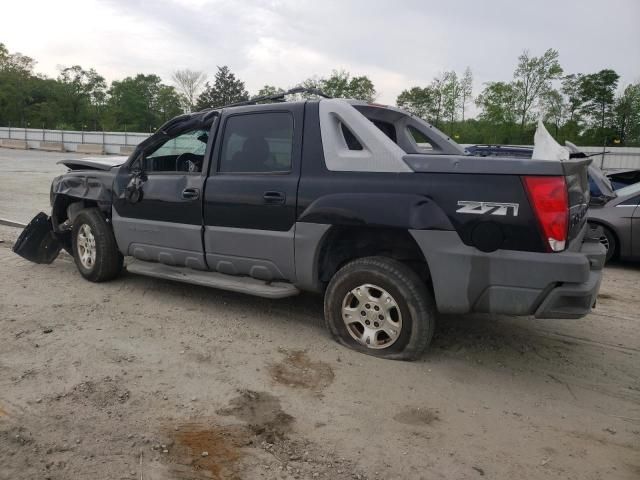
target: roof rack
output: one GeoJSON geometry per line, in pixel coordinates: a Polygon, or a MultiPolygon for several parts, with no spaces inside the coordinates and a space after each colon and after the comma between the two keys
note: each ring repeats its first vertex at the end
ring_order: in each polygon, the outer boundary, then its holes
{"type": "Polygon", "coordinates": [[[206,109],[198,113],[203,113],[210,110],[218,110],[224,108],[256,104],[260,102],[285,102],[285,95],[290,95],[302,93],[306,93],[313,94],[328,99],[333,98],[320,90],[315,88],[300,87],[296,87],[286,91],[274,94],[257,97],[244,101],[206,109]]]}

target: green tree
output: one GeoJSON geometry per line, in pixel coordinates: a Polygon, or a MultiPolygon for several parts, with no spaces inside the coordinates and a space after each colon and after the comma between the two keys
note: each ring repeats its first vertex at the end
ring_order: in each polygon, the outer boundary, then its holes
{"type": "Polygon", "coordinates": [[[446,102],[449,101],[451,105],[455,105],[455,100],[453,100],[456,94],[454,90],[458,88],[446,83],[454,81],[448,73],[435,78],[428,87],[412,87],[411,89],[403,91],[396,99],[396,104],[400,107],[420,117],[438,127],[440,127],[441,119],[449,110],[445,109],[449,106],[446,102]],[[446,96],[450,93],[449,97],[446,96]]]}
{"type": "Polygon", "coordinates": [[[178,93],[174,87],[161,84],[158,89],[155,101],[155,109],[158,126],[183,112],[181,108],[183,105],[184,97],[178,93]]]}
{"type": "Polygon", "coordinates": [[[249,100],[249,95],[246,89],[244,82],[237,78],[231,71],[228,66],[218,67],[218,71],[215,75],[213,84],[206,83],[203,91],[198,98],[196,106],[197,110],[203,110],[207,108],[214,108],[239,102],[249,100]]]}
{"type": "Polygon", "coordinates": [[[443,116],[449,120],[450,129],[452,128],[457,116],[461,100],[461,84],[455,71],[444,72],[442,76],[441,90],[442,92],[442,106],[443,116]]]}
{"type": "Polygon", "coordinates": [[[264,85],[258,92],[256,96],[256,97],[269,96],[275,95],[280,93],[284,93],[285,91],[284,89],[270,85],[264,85]]]}
{"type": "Polygon", "coordinates": [[[580,84],[580,95],[582,100],[581,113],[586,116],[591,127],[595,129],[599,129],[598,136],[605,135],[605,128],[612,118],[615,94],[619,78],[619,75],[614,71],[609,69],[605,69],[598,72],[582,76],[580,84]]]}
{"type": "Polygon", "coordinates": [[[563,72],[558,60],[559,55],[557,51],[549,48],[541,57],[532,57],[526,49],[519,57],[517,67],[514,73],[513,92],[516,99],[516,106],[520,119],[520,132],[523,136],[526,122],[530,120],[530,116],[533,108],[541,97],[547,93],[551,88],[551,81],[560,78],[563,72]]]}
{"type": "Polygon", "coordinates": [[[465,110],[466,106],[473,98],[473,75],[470,67],[466,67],[466,68],[460,81],[460,97],[461,95],[460,104],[462,121],[464,122],[465,118],[465,110]]]}
{"type": "Polygon", "coordinates": [[[366,76],[358,76],[350,78],[347,91],[349,99],[350,98],[367,101],[368,102],[373,102],[377,95],[373,82],[366,76]]]}
{"type": "MultiPolygon", "coordinates": [[[[264,85],[258,92],[255,96],[251,97],[253,99],[261,97],[277,95],[277,94],[286,92],[282,88],[269,85],[264,85]]],[[[269,101],[258,102],[261,103],[269,103],[269,101]]]]}
{"type": "Polygon", "coordinates": [[[565,99],[565,120],[562,128],[565,138],[570,140],[577,141],[581,131],[583,130],[582,122],[581,107],[583,103],[580,87],[583,75],[580,73],[575,74],[569,74],[562,78],[561,87],[560,91],[563,95],[565,99]]]}
{"type": "Polygon", "coordinates": [[[43,76],[33,76],[28,80],[29,100],[26,112],[26,119],[28,124],[35,128],[58,128],[63,125],[61,114],[61,107],[62,89],[60,83],[53,79],[47,78],[43,76]]]}
{"type": "Polygon", "coordinates": [[[578,117],[583,101],[580,88],[583,74],[579,73],[575,74],[566,75],[562,80],[561,92],[567,97],[567,111],[568,121],[573,121],[577,122],[579,119],[578,117]]]}
{"type": "Polygon", "coordinates": [[[618,137],[623,145],[630,144],[640,144],[640,83],[636,83],[627,86],[622,94],[616,101],[614,109],[614,124],[618,137]]]}
{"type": "MultiPolygon", "coordinates": [[[[350,73],[344,70],[333,70],[331,75],[326,78],[311,77],[303,81],[300,85],[306,88],[316,89],[333,98],[340,98],[357,99],[371,102],[375,100],[377,94],[373,82],[366,76],[360,76],[352,77],[350,73]]],[[[314,97],[314,94],[302,94],[304,98],[314,97]]]]}
{"type": "Polygon", "coordinates": [[[93,69],[86,70],[77,64],[71,67],[62,68],[58,80],[61,86],[60,107],[64,122],[77,128],[82,127],[86,122],[90,122],[91,126],[97,130],[106,101],[106,95],[107,85],[105,79],[93,69]]]}
{"type": "Polygon", "coordinates": [[[428,114],[432,123],[437,127],[440,128],[440,121],[443,113],[444,101],[444,79],[442,75],[433,79],[430,87],[433,100],[430,106],[430,110],[428,114]]]}
{"type": "Polygon", "coordinates": [[[33,70],[36,62],[30,57],[17,53],[10,53],[4,44],[0,44],[0,120],[3,123],[14,123],[22,126],[26,124],[27,110],[30,100],[30,92],[31,80],[33,76],[33,70]]]}
{"type": "Polygon", "coordinates": [[[562,95],[558,90],[552,89],[545,93],[541,100],[545,121],[553,124],[554,128],[554,135],[558,140],[561,126],[564,122],[567,113],[566,104],[562,95]]]}
{"type": "Polygon", "coordinates": [[[426,120],[430,120],[430,113],[432,110],[434,99],[434,94],[431,87],[424,87],[424,88],[416,86],[406,90],[402,91],[396,100],[396,105],[411,113],[416,116],[426,120]]]}
{"type": "Polygon", "coordinates": [[[516,106],[516,95],[513,83],[499,82],[489,82],[476,100],[476,104],[481,110],[479,117],[482,120],[493,125],[495,130],[489,139],[485,140],[486,143],[512,143],[512,128],[517,119],[518,113],[516,106]]]}
{"type": "Polygon", "coordinates": [[[109,91],[108,110],[107,115],[109,127],[114,129],[126,127],[129,131],[133,130],[144,131],[152,131],[165,121],[181,113],[180,97],[173,87],[162,84],[160,76],[139,74],[134,77],[127,77],[122,80],[113,82],[109,91]]]}

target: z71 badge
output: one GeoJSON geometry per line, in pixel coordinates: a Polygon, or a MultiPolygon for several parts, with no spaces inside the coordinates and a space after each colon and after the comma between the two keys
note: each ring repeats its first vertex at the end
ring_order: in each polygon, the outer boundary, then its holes
{"type": "Polygon", "coordinates": [[[491,215],[508,216],[510,211],[513,216],[518,216],[519,204],[517,203],[501,203],[491,202],[469,201],[458,201],[457,204],[460,208],[455,211],[459,213],[476,214],[480,215],[485,214],[491,215]]]}

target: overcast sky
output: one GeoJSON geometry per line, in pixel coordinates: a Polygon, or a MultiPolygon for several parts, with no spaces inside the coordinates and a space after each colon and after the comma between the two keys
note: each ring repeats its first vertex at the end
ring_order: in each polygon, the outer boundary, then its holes
{"type": "Polygon", "coordinates": [[[312,75],[328,75],[332,69],[345,69],[355,74],[367,74],[374,82],[381,102],[392,103],[400,91],[411,86],[428,84],[433,77],[446,70],[462,72],[467,65],[474,71],[476,94],[484,81],[510,80],[519,54],[526,48],[537,56],[550,47],[559,50],[561,63],[566,73],[595,71],[613,67],[621,76],[622,85],[640,80],[640,0],[438,0],[352,0],[243,0],[5,0],[0,10],[0,40],[13,52],[18,51],[37,59],[37,72],[56,77],[59,66],[81,65],[86,68],[92,67],[109,80],[139,73],[157,73],[168,83],[174,69],[186,68],[205,71],[212,77],[218,65],[229,65],[253,93],[265,84],[289,87],[312,75]]]}

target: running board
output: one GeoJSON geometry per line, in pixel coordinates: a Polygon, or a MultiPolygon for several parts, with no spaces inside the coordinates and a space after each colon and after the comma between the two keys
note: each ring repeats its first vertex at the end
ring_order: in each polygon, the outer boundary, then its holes
{"type": "Polygon", "coordinates": [[[134,260],[129,262],[126,268],[128,272],[164,279],[177,281],[252,295],[272,299],[285,298],[301,293],[294,285],[286,282],[268,282],[245,276],[236,276],[228,275],[217,272],[208,272],[195,270],[188,268],[171,266],[159,263],[134,260]]]}

